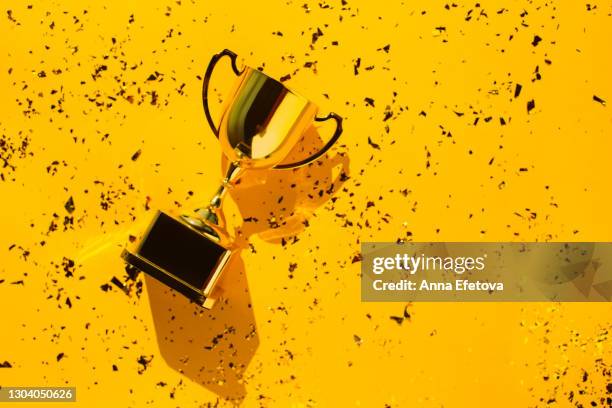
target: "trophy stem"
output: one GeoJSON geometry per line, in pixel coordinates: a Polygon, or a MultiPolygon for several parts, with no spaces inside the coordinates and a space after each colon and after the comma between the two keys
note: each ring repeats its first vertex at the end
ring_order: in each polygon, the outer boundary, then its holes
{"type": "Polygon", "coordinates": [[[228,169],[222,183],[208,205],[209,206],[199,208],[195,210],[196,215],[182,215],[183,220],[196,229],[218,240],[223,245],[229,245],[231,239],[225,229],[226,225],[225,219],[222,213],[222,203],[228,189],[235,183],[242,173],[242,169],[233,162],[229,164],[228,169]]]}

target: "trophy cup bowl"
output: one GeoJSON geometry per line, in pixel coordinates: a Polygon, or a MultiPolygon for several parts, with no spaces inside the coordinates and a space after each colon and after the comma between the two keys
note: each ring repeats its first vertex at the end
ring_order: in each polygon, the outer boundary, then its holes
{"type": "Polygon", "coordinates": [[[338,139],[342,132],[342,118],[333,112],[323,118],[317,116],[318,107],[306,98],[290,90],[281,83],[258,70],[247,66],[240,71],[237,67],[237,55],[231,51],[225,50],[212,57],[204,76],[202,98],[206,118],[230,164],[219,188],[208,205],[177,219],[159,210],[134,250],[124,249],[122,256],[126,262],[181,293],[196,303],[206,308],[211,308],[215,299],[215,286],[221,274],[235,252],[232,247],[232,240],[227,231],[221,207],[223,199],[228,189],[233,187],[246,169],[292,169],[311,163],[326,153],[338,139]],[[232,68],[237,77],[234,87],[224,102],[221,115],[217,126],[211,115],[208,104],[208,90],[211,77],[218,61],[225,56],[230,58],[232,68]],[[329,141],[317,152],[309,157],[294,163],[283,163],[309,126],[314,122],[322,122],[331,119],[336,120],[336,129],[329,141]]]}

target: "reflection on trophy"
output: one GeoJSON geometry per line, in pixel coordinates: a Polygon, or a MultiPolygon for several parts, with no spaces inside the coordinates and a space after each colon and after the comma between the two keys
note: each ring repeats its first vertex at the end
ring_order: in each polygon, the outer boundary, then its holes
{"type": "Polygon", "coordinates": [[[230,164],[220,187],[208,205],[177,219],[159,211],[134,251],[124,249],[122,256],[127,263],[148,274],[206,308],[212,307],[215,296],[213,291],[216,283],[233,254],[232,240],[227,231],[221,207],[226,190],[234,185],[246,169],[291,169],[311,163],[326,153],[337,140],[342,132],[342,118],[332,112],[325,117],[317,117],[317,106],[256,69],[245,67],[241,72],[237,67],[237,55],[228,49],[212,57],[205,74],[202,95],[205,114],[210,126],[220,142],[223,154],[228,158],[230,164]],[[208,88],[211,76],[217,62],[224,56],[230,57],[233,70],[238,77],[234,89],[226,100],[217,127],[211,115],[208,104],[208,88]],[[299,141],[313,121],[322,122],[330,119],[336,120],[336,129],[330,140],[316,153],[302,160],[292,163],[282,163],[299,141]]]}

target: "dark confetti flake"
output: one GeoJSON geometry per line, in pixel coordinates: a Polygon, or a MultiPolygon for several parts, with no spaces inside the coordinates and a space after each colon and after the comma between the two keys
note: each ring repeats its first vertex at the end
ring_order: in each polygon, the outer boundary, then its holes
{"type": "Polygon", "coordinates": [[[17,21],[13,16],[13,11],[9,9],[8,11],[7,9],[7,17],[11,22],[16,23],[17,21]]]}
{"type": "Polygon", "coordinates": [[[361,65],[361,58],[357,58],[354,62],[354,67],[353,65],[354,70],[354,74],[355,76],[359,75],[359,69],[361,65]]]}
{"type": "Polygon", "coordinates": [[[531,99],[533,100],[528,101],[527,104],[527,112],[530,113],[535,107],[535,100],[531,99]]]}
{"type": "Polygon", "coordinates": [[[62,261],[62,266],[63,270],[65,273],[65,277],[70,277],[74,276],[75,266],[75,262],[72,260],[68,258],[64,257],[62,261]]]}
{"type": "Polygon", "coordinates": [[[405,306],[403,314],[403,317],[406,319],[410,319],[411,317],[411,316],[408,310],[408,306],[405,306]]]}
{"type": "Polygon", "coordinates": [[[5,361],[2,363],[0,363],[0,368],[12,368],[12,366],[10,362],[9,361],[5,361]]]}
{"type": "Polygon", "coordinates": [[[390,316],[390,319],[394,321],[399,325],[402,325],[404,318],[399,316],[390,316]]]}
{"type": "Polygon", "coordinates": [[[536,46],[542,41],[542,38],[540,36],[536,35],[535,35],[531,44],[535,47],[536,46]]]}
{"type": "Polygon", "coordinates": [[[142,152],[141,149],[139,149],[131,156],[131,160],[134,161],[138,160],[138,159],[140,156],[142,152]]]}
{"type": "Polygon", "coordinates": [[[73,213],[75,209],[75,205],[73,197],[71,196],[67,201],[64,206],[64,207],[69,214],[73,213]]]}
{"type": "Polygon", "coordinates": [[[384,122],[388,120],[392,117],[393,117],[393,111],[388,108],[387,108],[384,113],[383,123],[384,122]]]}
{"type": "Polygon", "coordinates": [[[126,287],[116,276],[113,276],[113,277],[111,280],[112,283],[120,289],[124,291],[126,291],[127,288],[126,287]]]}
{"type": "Polygon", "coordinates": [[[593,99],[594,101],[599,103],[604,106],[606,106],[606,101],[596,95],[593,95],[593,99]]]}
{"type": "Polygon", "coordinates": [[[371,137],[368,137],[368,143],[371,147],[375,149],[380,150],[380,145],[372,141],[371,137]]]}
{"type": "Polygon", "coordinates": [[[66,355],[62,352],[60,352],[56,357],[56,359],[58,362],[64,358],[65,356],[66,355]]]}
{"type": "Polygon", "coordinates": [[[515,86],[514,98],[518,98],[520,94],[522,89],[522,85],[517,83],[515,86]]]}
{"type": "Polygon", "coordinates": [[[148,76],[146,80],[149,81],[154,81],[158,79],[162,74],[158,72],[154,72],[148,76]]]}
{"type": "Polygon", "coordinates": [[[153,355],[147,356],[142,355],[137,359],[137,363],[141,366],[138,369],[138,374],[141,374],[147,369],[153,358],[153,355]]]}
{"type": "Polygon", "coordinates": [[[315,44],[320,37],[323,36],[324,33],[322,32],[320,28],[317,28],[317,31],[312,34],[312,37],[311,44],[315,44]]]}

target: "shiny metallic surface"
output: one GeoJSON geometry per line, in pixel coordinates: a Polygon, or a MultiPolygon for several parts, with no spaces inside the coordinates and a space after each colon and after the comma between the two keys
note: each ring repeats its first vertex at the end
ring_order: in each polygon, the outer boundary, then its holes
{"type": "Polygon", "coordinates": [[[325,118],[317,118],[317,106],[305,98],[290,90],[281,83],[258,70],[247,66],[241,72],[236,65],[237,55],[229,50],[224,50],[212,58],[205,74],[202,94],[204,108],[207,120],[212,130],[219,140],[223,153],[230,160],[230,165],[220,187],[207,206],[196,210],[194,214],[185,214],[181,218],[192,227],[215,240],[225,247],[231,246],[231,239],[226,231],[226,224],[222,212],[222,202],[228,188],[232,188],[245,169],[295,168],[310,163],[326,152],[335,142],[342,131],[341,118],[332,112],[325,118]],[[327,144],[318,152],[308,158],[295,163],[281,163],[296,145],[308,127],[315,121],[324,121],[329,119],[336,119],[336,131],[327,144]],[[234,87],[225,100],[220,118],[217,125],[211,115],[208,104],[208,89],[213,71],[218,61],[225,56],[229,57],[237,77],[234,87]]]}
{"type": "Polygon", "coordinates": [[[233,247],[234,242],[227,231],[225,218],[222,211],[223,199],[229,189],[233,188],[245,169],[266,169],[279,168],[288,169],[303,166],[321,157],[336,141],[342,132],[342,118],[332,112],[325,118],[316,117],[318,109],[314,103],[290,90],[281,83],[255,69],[248,67],[239,72],[236,65],[236,54],[228,50],[224,50],[211,59],[204,78],[202,97],[206,118],[213,132],[219,140],[222,151],[229,161],[229,166],[220,186],[206,207],[196,209],[194,213],[181,215],[181,219],[184,223],[221,247],[229,249],[227,257],[218,265],[204,292],[204,297],[208,298],[212,292],[233,247]],[[218,61],[225,56],[230,57],[232,64],[232,68],[237,75],[235,86],[226,99],[217,125],[211,115],[208,104],[208,89],[212,73],[218,61]],[[325,146],[313,155],[295,163],[282,163],[297,144],[307,129],[314,121],[321,122],[331,119],[336,120],[336,130],[325,146]]]}
{"type": "Polygon", "coordinates": [[[263,169],[273,167],[282,161],[296,144],[306,129],[314,120],[318,107],[305,98],[287,89],[284,85],[255,69],[246,67],[238,78],[237,86],[228,99],[219,122],[219,138],[223,152],[229,160],[236,163],[239,167],[263,169]]]}

